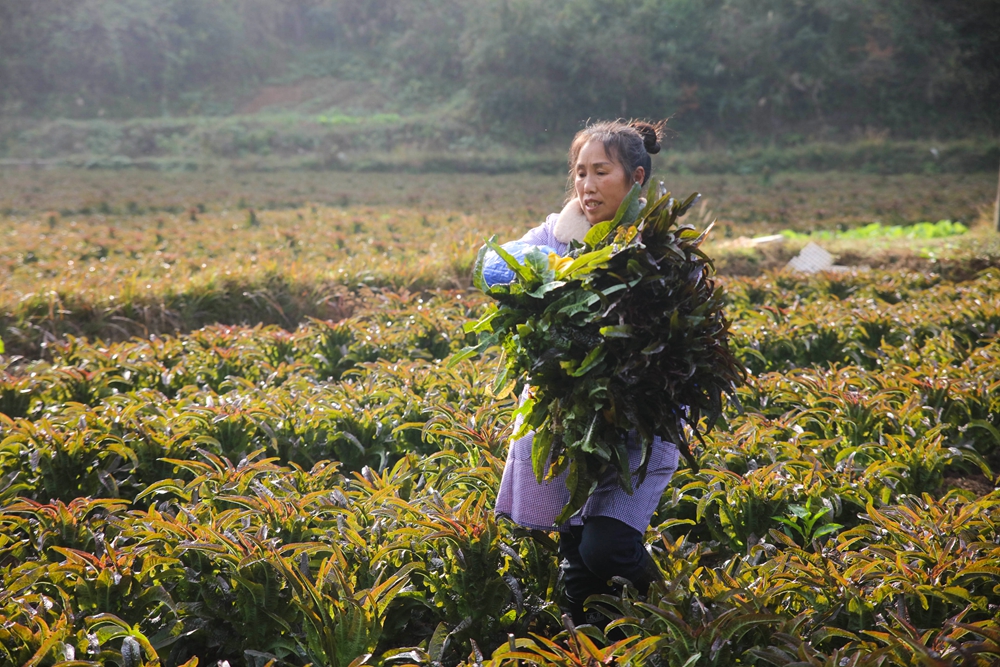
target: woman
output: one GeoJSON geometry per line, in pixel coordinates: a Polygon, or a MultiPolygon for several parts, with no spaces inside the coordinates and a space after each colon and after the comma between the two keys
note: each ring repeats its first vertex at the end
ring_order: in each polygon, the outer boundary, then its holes
{"type": "MultiPolygon", "coordinates": [[[[634,494],[629,495],[620,487],[613,469],[608,470],[580,512],[558,528],[565,590],[570,614],[575,624],[606,622],[599,613],[585,613],[583,604],[589,595],[620,592],[620,588],[611,581],[614,576],[629,580],[641,595],[661,574],[644,546],[644,534],[664,490],[677,467],[678,451],[675,445],[655,437],[645,478],[641,482],[633,475],[634,494]]],[[[542,225],[529,231],[520,241],[532,245],[547,246],[564,255],[573,240],[581,241],[592,225],[612,218],[634,184],[646,185],[651,175],[651,154],[659,153],[661,125],[615,121],[592,124],[577,134],[570,147],[569,162],[573,196],[560,213],[549,216],[542,225]]],[[[557,515],[569,499],[564,475],[539,485],[531,468],[532,431],[511,443],[497,499],[496,513],[531,529],[551,530],[557,515]]],[[[627,446],[632,471],[640,465],[641,449],[633,434],[629,435],[627,446]]]]}

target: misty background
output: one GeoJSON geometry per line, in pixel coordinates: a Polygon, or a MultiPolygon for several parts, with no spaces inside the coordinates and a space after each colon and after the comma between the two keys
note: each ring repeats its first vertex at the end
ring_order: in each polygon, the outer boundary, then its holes
{"type": "Polygon", "coordinates": [[[531,155],[560,156],[569,137],[588,119],[621,117],[670,118],[672,148],[686,151],[798,146],[827,141],[830,161],[844,144],[935,140],[958,161],[981,170],[996,158],[1000,110],[1000,0],[31,0],[0,0],[0,159],[62,161],[89,166],[127,166],[144,159],[151,164],[197,166],[213,159],[254,159],[275,167],[339,167],[396,160],[434,168],[462,168],[448,156],[492,154],[512,168],[533,166],[531,155]]]}

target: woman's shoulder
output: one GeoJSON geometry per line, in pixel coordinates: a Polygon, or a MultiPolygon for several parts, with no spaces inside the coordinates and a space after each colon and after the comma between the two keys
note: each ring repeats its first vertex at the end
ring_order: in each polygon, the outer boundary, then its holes
{"type": "Polygon", "coordinates": [[[536,245],[546,245],[561,251],[560,247],[565,245],[557,240],[554,231],[556,223],[559,217],[557,213],[552,213],[539,225],[526,232],[520,241],[536,245]]]}
{"type": "Polygon", "coordinates": [[[552,233],[558,221],[559,215],[558,213],[549,213],[541,224],[534,229],[546,230],[547,233],[552,233]]]}
{"type": "Polygon", "coordinates": [[[585,215],[578,199],[574,198],[567,202],[559,213],[550,213],[542,224],[528,232],[523,240],[530,240],[535,243],[543,243],[557,249],[563,254],[571,241],[581,242],[591,227],[585,215]],[[545,239],[541,241],[537,239],[545,239]]]}

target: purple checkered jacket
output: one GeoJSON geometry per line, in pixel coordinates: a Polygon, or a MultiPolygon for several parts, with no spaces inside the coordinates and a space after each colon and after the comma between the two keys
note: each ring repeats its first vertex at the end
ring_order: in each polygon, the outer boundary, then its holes
{"type": "MultiPolygon", "coordinates": [[[[596,516],[616,518],[644,534],[663,493],[677,468],[679,455],[676,445],[655,436],[652,447],[646,476],[640,484],[637,475],[632,476],[633,494],[629,495],[621,488],[614,470],[608,469],[582,509],[569,520],[570,525],[580,525],[585,517],[596,516]]],[[[534,432],[531,431],[511,443],[502,477],[495,508],[496,514],[510,519],[522,526],[534,529],[549,530],[557,529],[555,519],[569,500],[569,493],[565,483],[567,472],[552,480],[538,484],[532,468],[531,455],[534,432]]],[[[567,245],[556,239],[553,231],[558,215],[553,214],[541,225],[529,231],[521,240],[538,245],[547,245],[561,254],[566,253],[567,245]]],[[[641,461],[641,450],[633,433],[629,435],[627,446],[630,468],[634,473],[641,461]]],[[[515,432],[520,425],[521,417],[515,423],[515,432]]]]}
{"type": "Polygon", "coordinates": [[[530,230],[519,240],[523,242],[535,245],[546,245],[553,249],[560,255],[564,255],[567,251],[568,247],[568,243],[561,241],[555,236],[555,226],[559,218],[559,214],[550,214],[542,224],[530,230]]]}

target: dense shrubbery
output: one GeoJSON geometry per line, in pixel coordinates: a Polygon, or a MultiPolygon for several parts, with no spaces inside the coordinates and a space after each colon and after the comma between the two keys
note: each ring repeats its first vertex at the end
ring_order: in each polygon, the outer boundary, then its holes
{"type": "Polygon", "coordinates": [[[370,653],[370,663],[577,664],[614,655],[621,664],[647,664],[654,652],[665,665],[911,664],[924,658],[988,666],[1000,656],[997,590],[999,503],[982,473],[1000,467],[1000,315],[995,274],[957,285],[923,274],[877,273],[797,279],[782,275],[728,282],[736,348],[753,374],[740,396],[745,412],[731,412],[699,453],[701,472],[681,471],[663,498],[647,538],[667,579],[644,600],[608,598],[595,602],[617,610],[626,640],[606,642],[592,630],[566,630],[558,619],[558,572],[551,540],[495,522],[490,509],[509,433],[510,401],[497,402],[487,393],[496,359],[445,368],[442,359],[465,343],[460,325],[477,313],[454,297],[386,299],[338,323],[315,321],[296,329],[211,327],[186,336],[99,345],[76,339],[51,347],[49,361],[7,360],[0,387],[0,663],[53,665],[62,660],[176,665],[198,657],[202,664],[357,664],[370,653]]]}
{"type": "MultiPolygon", "coordinates": [[[[240,172],[316,172],[505,174],[510,173],[560,174],[565,168],[563,146],[510,145],[506,137],[484,138],[469,120],[428,113],[400,118],[388,113],[342,116],[333,123],[330,116],[292,111],[231,116],[162,117],[121,120],[25,120],[0,118],[0,160],[7,166],[70,167],[91,170],[151,170],[161,172],[212,172],[225,165],[240,172]]],[[[929,174],[992,174],[1000,157],[1000,143],[986,138],[893,140],[855,136],[850,142],[808,141],[798,135],[783,137],[770,145],[666,152],[658,156],[656,170],[671,175],[710,174],[756,175],[766,183],[778,172],[839,172],[864,175],[929,174]]],[[[690,146],[692,135],[678,137],[678,146],[690,146]]]]}
{"type": "Polygon", "coordinates": [[[688,137],[772,137],[792,130],[801,135],[887,129],[898,135],[959,136],[982,130],[995,131],[1000,74],[995,63],[997,16],[992,0],[976,0],[956,6],[931,0],[747,0],[717,1],[523,0],[494,3],[465,3],[454,0],[323,0],[211,2],[133,0],[41,0],[0,6],[0,105],[22,115],[37,110],[92,118],[103,110],[113,115],[229,112],[236,93],[269,76],[290,80],[326,76],[382,83],[399,111],[453,100],[467,118],[526,140],[566,133],[587,117],[672,115],[688,137]]]}

